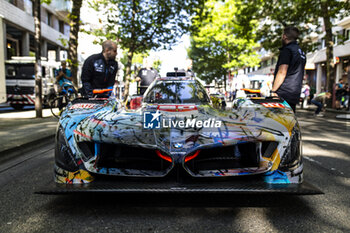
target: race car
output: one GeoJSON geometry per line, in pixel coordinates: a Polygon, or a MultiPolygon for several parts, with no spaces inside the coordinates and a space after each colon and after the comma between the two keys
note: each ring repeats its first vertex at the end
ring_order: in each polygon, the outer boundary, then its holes
{"type": "Polygon", "coordinates": [[[300,130],[297,119],[292,110],[286,102],[278,98],[260,97],[242,98],[234,100],[232,107],[225,110],[214,108],[206,90],[196,78],[170,73],[167,77],[157,78],[149,87],[142,97],[141,104],[136,108],[131,109],[114,97],[104,98],[77,99],[71,102],[62,113],[58,125],[56,136],[54,178],[57,185],[48,193],[77,192],[99,192],[103,191],[128,192],[270,192],[302,194],[316,194],[322,191],[303,181],[303,166],[300,130]]]}

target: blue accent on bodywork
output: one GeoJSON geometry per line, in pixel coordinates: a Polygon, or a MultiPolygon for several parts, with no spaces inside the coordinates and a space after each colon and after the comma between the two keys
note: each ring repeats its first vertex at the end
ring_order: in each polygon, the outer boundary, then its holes
{"type": "Polygon", "coordinates": [[[287,101],[284,101],[282,104],[287,107],[290,108],[291,108],[289,104],[288,105],[287,101]]]}
{"type": "Polygon", "coordinates": [[[95,143],[95,156],[97,157],[100,153],[100,143],[95,143]]]}
{"type": "Polygon", "coordinates": [[[274,170],[276,171],[267,172],[264,176],[264,180],[266,183],[277,184],[289,184],[290,182],[287,175],[283,172],[279,170],[274,170]]]}

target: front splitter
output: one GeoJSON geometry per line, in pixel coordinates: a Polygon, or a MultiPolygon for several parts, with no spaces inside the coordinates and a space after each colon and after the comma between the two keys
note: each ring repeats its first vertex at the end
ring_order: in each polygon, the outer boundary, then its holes
{"type": "Polygon", "coordinates": [[[35,193],[40,194],[59,194],[82,193],[224,193],[247,194],[278,193],[276,194],[307,195],[324,194],[320,189],[309,183],[304,181],[302,184],[269,184],[261,182],[248,183],[244,182],[211,182],[189,183],[153,182],[121,181],[116,182],[108,181],[99,181],[88,184],[59,184],[53,183],[43,188],[38,188],[35,193]]]}

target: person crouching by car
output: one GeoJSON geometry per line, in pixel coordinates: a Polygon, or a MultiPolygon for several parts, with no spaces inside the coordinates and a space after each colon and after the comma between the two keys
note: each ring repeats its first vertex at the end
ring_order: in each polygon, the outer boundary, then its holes
{"type": "Polygon", "coordinates": [[[311,103],[316,105],[317,107],[316,111],[315,112],[315,116],[323,116],[323,114],[320,114],[321,111],[326,102],[326,100],[331,98],[331,96],[332,96],[330,92],[324,92],[317,95],[311,101],[311,103]]]}

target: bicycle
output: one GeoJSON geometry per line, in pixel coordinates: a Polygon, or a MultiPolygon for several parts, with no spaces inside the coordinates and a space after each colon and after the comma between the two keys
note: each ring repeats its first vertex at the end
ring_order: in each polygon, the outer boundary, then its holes
{"type": "Polygon", "coordinates": [[[52,115],[58,118],[60,117],[60,113],[62,112],[69,102],[70,102],[77,98],[77,92],[75,88],[71,83],[67,82],[66,82],[64,83],[63,84],[63,88],[60,93],[61,94],[55,97],[55,98],[51,100],[49,104],[52,115]],[[56,112],[53,110],[57,108],[59,109],[59,113],[57,115],[56,112]]]}

